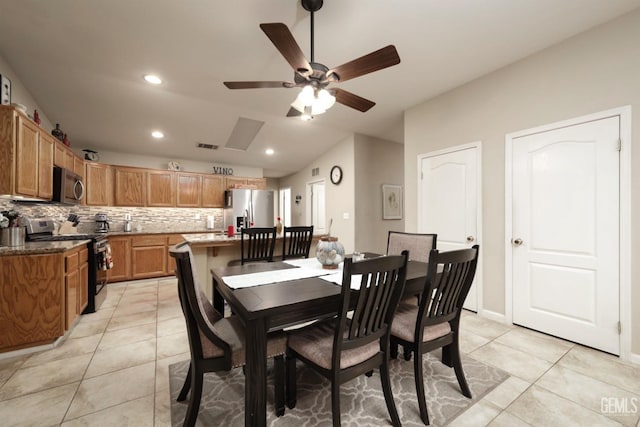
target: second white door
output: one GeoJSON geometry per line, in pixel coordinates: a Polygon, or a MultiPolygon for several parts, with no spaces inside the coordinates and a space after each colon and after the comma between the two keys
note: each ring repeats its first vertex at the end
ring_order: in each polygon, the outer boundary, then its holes
{"type": "MultiPolygon", "coordinates": [[[[479,146],[474,145],[451,151],[428,154],[421,158],[420,163],[421,172],[419,226],[419,233],[437,233],[437,250],[446,251],[467,248],[480,243],[479,190],[480,186],[479,161],[479,146]]],[[[474,311],[478,311],[478,291],[482,278],[482,267],[479,261],[474,283],[465,301],[464,308],[474,311]]]]}

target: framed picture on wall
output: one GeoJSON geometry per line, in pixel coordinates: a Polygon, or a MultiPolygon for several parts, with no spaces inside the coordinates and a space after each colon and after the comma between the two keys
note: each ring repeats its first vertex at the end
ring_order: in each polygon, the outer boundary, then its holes
{"type": "Polygon", "coordinates": [[[9,78],[3,75],[0,75],[0,105],[11,105],[11,82],[9,78]]]}
{"type": "Polygon", "coordinates": [[[382,184],[382,190],[383,219],[402,219],[403,201],[402,185],[382,184]]]}

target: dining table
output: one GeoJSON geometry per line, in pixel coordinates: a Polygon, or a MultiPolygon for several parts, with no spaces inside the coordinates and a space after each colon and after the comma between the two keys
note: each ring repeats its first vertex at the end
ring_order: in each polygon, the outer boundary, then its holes
{"type": "MultiPolygon", "coordinates": [[[[340,302],[342,269],[325,270],[315,258],[298,260],[257,263],[222,267],[211,269],[213,304],[217,312],[224,313],[225,300],[234,315],[239,317],[245,327],[245,426],[266,426],[267,342],[267,333],[310,321],[331,317],[337,314],[340,302]]],[[[419,295],[423,290],[428,264],[423,262],[409,261],[407,265],[407,277],[403,296],[419,295]]],[[[381,255],[371,253],[365,253],[366,259],[381,255]]]]}

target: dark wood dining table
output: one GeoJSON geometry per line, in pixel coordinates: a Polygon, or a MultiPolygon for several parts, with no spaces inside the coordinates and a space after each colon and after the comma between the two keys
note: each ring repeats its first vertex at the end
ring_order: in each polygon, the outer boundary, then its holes
{"type": "MultiPolygon", "coordinates": [[[[283,262],[272,262],[223,267],[212,269],[213,305],[220,313],[224,313],[224,301],[226,300],[236,316],[242,320],[245,326],[245,353],[246,357],[245,376],[245,426],[266,426],[266,384],[267,380],[266,339],[267,333],[311,320],[329,317],[337,314],[341,290],[340,286],[318,277],[282,281],[256,286],[234,289],[225,283],[224,277],[279,270],[298,268],[283,262]]],[[[405,286],[404,295],[416,295],[422,292],[427,271],[427,263],[409,260],[407,270],[407,281],[405,286]]],[[[368,253],[367,258],[377,255],[368,253]]]]}

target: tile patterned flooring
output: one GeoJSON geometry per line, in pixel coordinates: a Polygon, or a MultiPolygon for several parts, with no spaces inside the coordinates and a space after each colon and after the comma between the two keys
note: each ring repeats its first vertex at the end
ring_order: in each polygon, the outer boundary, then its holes
{"type": "MultiPolygon", "coordinates": [[[[109,284],[108,297],[99,312],[83,316],[66,341],[55,349],[11,359],[0,359],[0,425],[9,426],[170,426],[168,365],[189,358],[185,326],[177,295],[175,278],[109,284]]],[[[451,426],[640,426],[640,366],[624,363],[615,357],[523,328],[497,323],[466,312],[462,319],[461,348],[466,355],[509,372],[511,377],[454,420],[451,426]]]]}

